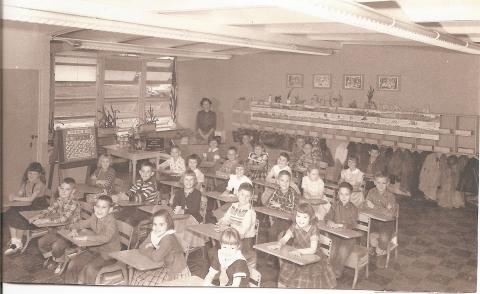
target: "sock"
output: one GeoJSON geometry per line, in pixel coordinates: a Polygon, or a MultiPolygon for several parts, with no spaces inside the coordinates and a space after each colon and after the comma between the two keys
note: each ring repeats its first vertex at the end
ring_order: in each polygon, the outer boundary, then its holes
{"type": "Polygon", "coordinates": [[[23,247],[22,240],[19,238],[12,238],[11,241],[11,243],[16,245],[18,247],[16,248],[21,248],[23,247]]]}

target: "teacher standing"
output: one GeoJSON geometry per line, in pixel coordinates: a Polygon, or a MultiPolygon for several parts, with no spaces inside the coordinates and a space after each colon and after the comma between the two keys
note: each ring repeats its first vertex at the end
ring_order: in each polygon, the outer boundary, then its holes
{"type": "Polygon", "coordinates": [[[211,111],[211,107],[212,103],[210,99],[206,98],[202,98],[200,103],[202,110],[197,113],[196,124],[197,138],[203,141],[208,141],[208,139],[214,137],[214,133],[216,129],[216,112],[211,111]]]}

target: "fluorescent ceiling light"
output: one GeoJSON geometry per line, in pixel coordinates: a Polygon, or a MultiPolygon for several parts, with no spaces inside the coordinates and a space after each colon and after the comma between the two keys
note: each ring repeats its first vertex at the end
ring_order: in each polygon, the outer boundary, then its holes
{"type": "Polygon", "coordinates": [[[164,55],[184,57],[215,59],[231,59],[232,55],[222,53],[206,52],[201,52],[179,49],[146,47],[137,45],[113,43],[110,43],[95,41],[74,39],[53,37],[52,40],[61,41],[65,42],[71,45],[76,49],[91,50],[113,52],[119,52],[125,54],[134,54],[157,55],[164,55]]]}
{"type": "Polygon", "coordinates": [[[324,0],[320,1],[308,0],[276,0],[276,5],[290,10],[299,12],[324,19],[328,19],[335,22],[339,22],[366,29],[432,45],[466,53],[475,54],[480,54],[480,46],[434,31],[428,30],[419,25],[401,22],[374,11],[374,10],[359,4],[346,1],[334,0],[324,0]]]}

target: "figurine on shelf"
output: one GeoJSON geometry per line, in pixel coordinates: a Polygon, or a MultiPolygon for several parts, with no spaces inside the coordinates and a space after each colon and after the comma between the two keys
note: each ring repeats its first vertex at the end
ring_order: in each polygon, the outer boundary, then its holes
{"type": "Polygon", "coordinates": [[[375,90],[374,90],[371,85],[367,93],[367,97],[368,101],[365,103],[364,108],[367,109],[377,109],[377,107],[375,103],[372,99],[373,99],[373,95],[375,90]]]}
{"type": "Polygon", "coordinates": [[[280,95],[274,97],[274,102],[277,103],[281,103],[282,101],[282,96],[280,95]]]}
{"type": "Polygon", "coordinates": [[[354,100],[347,106],[350,108],[358,108],[356,100],[354,100]]]}
{"type": "Polygon", "coordinates": [[[273,98],[272,95],[273,94],[269,94],[268,98],[268,102],[271,103],[273,102],[273,99],[271,98],[273,98]]]}

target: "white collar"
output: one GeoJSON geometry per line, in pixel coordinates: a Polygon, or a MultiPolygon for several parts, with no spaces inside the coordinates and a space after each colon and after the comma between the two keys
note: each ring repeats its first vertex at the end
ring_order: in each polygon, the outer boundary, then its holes
{"type": "Polygon", "coordinates": [[[218,150],[218,147],[217,147],[213,149],[210,148],[212,147],[209,147],[208,152],[214,152],[218,150]]]}
{"type": "Polygon", "coordinates": [[[168,236],[166,235],[174,234],[175,232],[175,230],[167,230],[165,233],[159,236],[155,235],[156,234],[151,233],[151,242],[155,249],[158,249],[159,245],[159,243],[163,237],[168,236]]]}
{"type": "Polygon", "coordinates": [[[232,256],[228,257],[224,257],[222,254],[222,249],[219,249],[217,254],[219,262],[222,268],[227,268],[234,262],[238,260],[246,260],[240,250],[236,250],[234,254],[232,256]]]}

